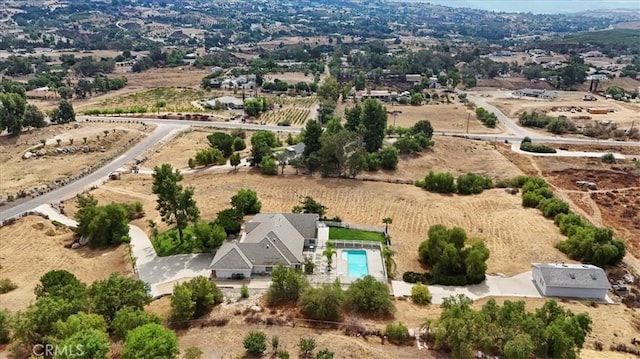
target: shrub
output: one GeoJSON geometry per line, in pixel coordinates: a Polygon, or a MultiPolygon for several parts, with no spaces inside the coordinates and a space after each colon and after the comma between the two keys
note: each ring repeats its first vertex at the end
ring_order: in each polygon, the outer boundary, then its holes
{"type": "Polygon", "coordinates": [[[266,339],[266,335],[264,332],[256,331],[250,331],[245,337],[243,343],[244,347],[247,351],[249,353],[253,355],[261,355],[265,352],[267,348],[266,339]]]}
{"type": "Polygon", "coordinates": [[[539,208],[545,217],[553,219],[559,214],[567,214],[569,211],[569,205],[565,202],[554,198],[542,199],[539,204],[539,208]]]}
{"type": "Polygon", "coordinates": [[[367,276],[356,280],[346,291],[346,301],[347,307],[356,312],[373,314],[386,315],[391,314],[395,308],[390,296],[389,289],[386,284],[378,281],[368,274],[367,276]]]}
{"type": "Polygon", "coordinates": [[[615,164],[616,162],[615,155],[614,157],[613,153],[606,153],[608,154],[604,154],[601,158],[601,161],[604,163],[611,164],[615,164]]]}
{"type": "Polygon", "coordinates": [[[216,164],[220,165],[225,163],[224,156],[222,152],[216,148],[209,148],[201,150],[196,153],[194,161],[196,165],[200,165],[207,166],[211,165],[216,164]]]}
{"type": "Polygon", "coordinates": [[[419,305],[423,305],[430,304],[432,297],[427,286],[421,283],[418,283],[412,287],[411,294],[411,298],[414,303],[419,305]]]}
{"type": "Polygon", "coordinates": [[[535,193],[529,192],[527,193],[523,193],[522,198],[522,206],[524,207],[533,208],[537,208],[540,202],[543,198],[535,193]]]}
{"type": "Polygon", "coordinates": [[[241,298],[248,298],[249,296],[249,290],[247,285],[245,284],[244,283],[241,287],[240,294],[241,292],[241,298]]]}
{"type": "Polygon", "coordinates": [[[455,181],[453,176],[449,173],[439,173],[429,172],[429,174],[425,177],[424,182],[424,187],[427,191],[439,193],[452,193],[456,191],[455,181]]]}
{"type": "Polygon", "coordinates": [[[272,283],[267,292],[267,300],[270,306],[282,303],[298,301],[301,295],[308,286],[308,283],[301,273],[289,268],[287,268],[282,265],[278,265],[278,267],[272,271],[272,283]]]}
{"type": "Polygon", "coordinates": [[[407,282],[408,283],[420,283],[431,284],[433,280],[433,278],[432,274],[428,272],[423,273],[419,273],[408,271],[410,272],[405,272],[403,275],[403,281],[407,282]]]}
{"type": "Polygon", "coordinates": [[[531,127],[544,128],[548,126],[552,119],[551,117],[541,114],[534,112],[530,113],[524,112],[519,117],[519,122],[522,126],[527,127],[531,127]]]}
{"type": "Polygon", "coordinates": [[[385,330],[385,334],[387,335],[390,342],[396,344],[405,344],[410,338],[408,328],[401,322],[396,324],[392,323],[387,324],[385,330]]]}
{"type": "Polygon", "coordinates": [[[307,288],[300,298],[299,307],[303,315],[308,318],[318,320],[338,321],[340,317],[340,309],[344,301],[344,292],[338,283],[317,288],[307,288]]]}
{"type": "Polygon", "coordinates": [[[9,331],[11,320],[11,315],[9,311],[5,309],[0,309],[0,344],[6,344],[11,341],[10,330],[9,331]]]}
{"type": "Polygon", "coordinates": [[[315,349],[317,345],[315,339],[311,338],[301,338],[299,344],[300,351],[302,359],[303,358],[310,358],[312,353],[315,349]]]}
{"type": "Polygon", "coordinates": [[[4,294],[12,291],[16,289],[18,286],[8,278],[5,278],[0,280],[0,294],[4,294]]]}
{"type": "Polygon", "coordinates": [[[555,153],[558,152],[554,149],[550,147],[541,145],[535,145],[529,142],[522,142],[520,146],[520,150],[527,152],[538,153],[555,153]]]}
{"type": "Polygon", "coordinates": [[[487,177],[481,176],[471,173],[467,173],[466,175],[462,175],[458,177],[456,185],[458,193],[466,195],[473,194],[477,194],[482,193],[485,189],[489,189],[493,187],[493,183],[491,179],[487,177]]]}
{"type": "Polygon", "coordinates": [[[398,150],[394,147],[386,147],[380,151],[380,164],[383,169],[391,170],[395,170],[397,168],[398,158],[398,150]]]}
{"type": "Polygon", "coordinates": [[[476,117],[484,124],[488,127],[493,128],[496,126],[497,121],[497,117],[494,113],[490,112],[485,109],[481,107],[480,107],[476,109],[476,117]]]}
{"type": "Polygon", "coordinates": [[[366,160],[367,166],[367,170],[370,171],[375,171],[379,170],[381,163],[380,156],[376,153],[369,153],[366,160]]]}
{"type": "Polygon", "coordinates": [[[272,176],[273,175],[277,175],[278,166],[276,161],[274,159],[267,157],[263,157],[261,162],[260,164],[261,170],[263,174],[272,176]]]}

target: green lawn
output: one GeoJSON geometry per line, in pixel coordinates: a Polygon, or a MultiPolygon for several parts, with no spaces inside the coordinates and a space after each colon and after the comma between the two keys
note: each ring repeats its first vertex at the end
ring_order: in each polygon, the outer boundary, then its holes
{"type": "Polygon", "coordinates": [[[204,252],[199,242],[193,240],[193,235],[190,227],[184,230],[182,243],[179,242],[177,229],[171,229],[165,232],[160,233],[157,238],[151,240],[153,246],[158,256],[162,257],[179,254],[203,253],[204,252]]]}
{"type": "Polygon", "coordinates": [[[329,239],[342,240],[355,240],[372,241],[385,243],[386,239],[382,233],[365,231],[353,229],[336,227],[329,227],[329,239]]]}

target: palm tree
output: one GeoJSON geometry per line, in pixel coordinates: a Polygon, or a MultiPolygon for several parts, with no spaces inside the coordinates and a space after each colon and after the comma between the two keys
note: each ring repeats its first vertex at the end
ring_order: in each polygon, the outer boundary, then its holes
{"type": "Polygon", "coordinates": [[[332,242],[327,242],[327,246],[325,250],[324,249],[323,254],[327,259],[327,263],[328,269],[327,269],[330,273],[331,269],[332,261],[333,256],[337,254],[337,252],[334,248],[332,242]]]}
{"type": "Polygon", "coordinates": [[[392,279],[395,275],[397,265],[394,259],[393,258],[396,253],[396,252],[391,249],[387,246],[385,245],[382,249],[382,255],[385,265],[388,277],[392,279]]]}
{"type": "Polygon", "coordinates": [[[393,223],[391,222],[393,222],[391,217],[386,217],[382,219],[382,221],[385,225],[385,233],[388,233],[388,225],[393,223]]]}
{"type": "Polygon", "coordinates": [[[434,320],[432,319],[426,319],[422,324],[420,327],[421,330],[425,330],[426,332],[426,337],[429,338],[430,338],[432,334],[431,331],[431,327],[434,323],[434,320]]]}

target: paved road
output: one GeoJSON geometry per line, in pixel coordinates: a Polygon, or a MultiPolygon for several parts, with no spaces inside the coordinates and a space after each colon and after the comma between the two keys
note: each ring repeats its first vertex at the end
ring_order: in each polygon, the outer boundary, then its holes
{"type": "Polygon", "coordinates": [[[0,214],[0,220],[4,220],[33,209],[39,205],[52,203],[71,198],[86,189],[105,180],[109,174],[133,160],[142,153],[149,147],[175,132],[186,126],[178,126],[170,124],[159,124],[156,130],[133,147],[124,154],[96,171],[65,186],[58,188],[39,197],[14,202],[2,207],[0,214]]]}
{"type": "Polygon", "coordinates": [[[494,106],[486,102],[486,99],[472,94],[467,94],[468,99],[473,102],[479,107],[483,107],[488,111],[494,113],[498,119],[513,135],[469,134],[469,137],[478,138],[485,140],[491,140],[502,141],[506,140],[513,141],[519,141],[528,136],[534,141],[561,144],[583,144],[587,143],[604,145],[627,146],[640,146],[640,142],[628,142],[609,140],[583,139],[577,138],[564,138],[552,136],[548,136],[533,132],[520,126],[494,106]]]}

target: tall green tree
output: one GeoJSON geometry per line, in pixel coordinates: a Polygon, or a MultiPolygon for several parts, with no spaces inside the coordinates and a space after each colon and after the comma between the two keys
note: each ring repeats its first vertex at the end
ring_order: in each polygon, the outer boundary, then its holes
{"type": "Polygon", "coordinates": [[[360,130],[362,107],[358,102],[353,107],[345,109],[346,124],[345,127],[348,131],[357,132],[360,130]]]}
{"type": "Polygon", "coordinates": [[[339,99],[340,93],[340,89],[338,81],[334,77],[330,76],[322,81],[318,87],[317,92],[318,97],[322,99],[329,100],[333,101],[335,103],[339,99]]]}
{"type": "Polygon", "coordinates": [[[153,358],[156,359],[172,359],[177,358],[179,352],[178,345],[178,340],[174,332],[158,324],[152,323],[138,327],[128,333],[124,344],[121,358],[126,359],[153,358]]]}
{"type": "Polygon", "coordinates": [[[250,189],[240,189],[236,195],[231,198],[231,203],[237,210],[241,212],[245,215],[255,214],[260,212],[261,208],[261,203],[259,200],[256,192],[250,189]]]}
{"type": "Polygon", "coordinates": [[[23,120],[23,126],[29,128],[31,127],[36,128],[41,128],[46,126],[45,116],[43,112],[41,112],[35,105],[28,104],[26,107],[23,120]]]}
{"type": "Polygon", "coordinates": [[[117,311],[111,324],[111,331],[113,339],[118,341],[125,339],[127,333],[132,330],[143,325],[151,323],[160,324],[162,323],[162,319],[154,314],[148,313],[140,309],[128,307],[125,307],[117,311]]]}
{"type": "Polygon", "coordinates": [[[70,337],[77,333],[84,332],[90,330],[96,330],[106,334],[107,328],[104,318],[102,316],[95,314],[89,314],[82,312],[69,316],[65,321],[59,321],[55,323],[55,337],[62,340],[70,337]]]}
{"type": "Polygon", "coordinates": [[[364,101],[361,116],[361,123],[364,129],[362,137],[366,150],[371,153],[378,151],[382,146],[385,130],[387,123],[387,113],[385,108],[380,101],[373,99],[368,99],[364,101]]]}
{"type": "Polygon", "coordinates": [[[0,133],[6,129],[10,135],[19,135],[22,129],[24,116],[26,108],[26,101],[24,97],[17,93],[0,93],[0,133]]]}
{"type": "Polygon", "coordinates": [[[52,116],[52,121],[61,124],[65,124],[71,122],[76,121],[76,115],[74,109],[72,105],[69,101],[65,100],[61,100],[58,106],[55,110],[52,116]]]}
{"type": "Polygon", "coordinates": [[[110,349],[110,345],[108,336],[106,332],[94,329],[89,329],[78,332],[58,343],[58,347],[67,349],[56,354],[55,358],[68,359],[74,358],[77,359],[104,359],[108,358],[108,353],[110,349]]]}
{"type": "Polygon", "coordinates": [[[94,282],[88,289],[88,293],[91,311],[101,315],[110,323],[113,319],[118,311],[126,307],[142,310],[146,304],[152,300],[148,293],[148,284],[137,279],[124,277],[117,273],[113,273],[106,279],[94,282]]]}
{"type": "Polygon", "coordinates": [[[311,120],[306,122],[306,126],[303,132],[302,136],[305,146],[303,156],[308,157],[312,153],[318,152],[322,148],[321,141],[321,136],[323,132],[322,128],[319,122],[311,120]]]}
{"type": "Polygon", "coordinates": [[[183,188],[179,183],[183,178],[182,174],[176,168],[175,172],[170,164],[164,164],[154,167],[152,192],[158,196],[156,209],[159,211],[163,221],[168,224],[175,224],[179,235],[179,241],[182,242],[183,238],[183,232],[189,223],[193,223],[197,221],[199,217],[199,211],[193,198],[194,188],[192,187],[183,188]]]}

